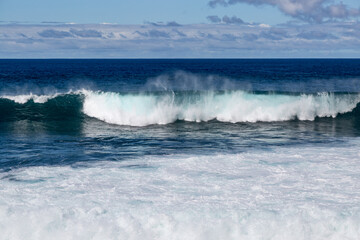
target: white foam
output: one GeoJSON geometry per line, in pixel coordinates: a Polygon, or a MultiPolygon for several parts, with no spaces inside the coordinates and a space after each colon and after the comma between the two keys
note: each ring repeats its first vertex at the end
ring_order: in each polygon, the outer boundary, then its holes
{"type": "Polygon", "coordinates": [[[89,116],[94,117],[109,123],[122,125],[143,126],[153,124],[165,124],[180,120],[200,122],[215,119],[225,122],[253,122],[262,121],[266,122],[275,121],[284,121],[296,118],[303,120],[313,120],[317,117],[336,117],[339,113],[343,113],[352,111],[360,101],[360,95],[337,95],[326,93],[320,93],[316,95],[303,95],[299,96],[274,94],[275,95],[263,94],[254,94],[238,91],[222,93],[218,93],[213,91],[205,92],[197,96],[191,95],[175,96],[175,94],[162,95],[150,94],[122,94],[107,92],[93,92],[84,92],[85,96],[83,111],[89,116]]]}
{"type": "Polygon", "coordinates": [[[0,173],[0,230],[2,239],[188,239],[287,239],[360,239],[360,143],[354,141],[342,146],[304,147],[258,152],[252,152],[233,155],[191,156],[181,155],[162,157],[148,157],[118,162],[106,162],[75,168],[65,166],[43,167],[31,167],[0,173]]]}
{"type": "Polygon", "coordinates": [[[38,95],[30,93],[30,94],[19,95],[15,95],[11,96],[12,95],[6,95],[0,96],[0,98],[8,99],[20,104],[24,104],[31,100],[32,100],[36,103],[44,103],[48,101],[48,100],[56,97],[60,94],[46,95],[38,95]]]}

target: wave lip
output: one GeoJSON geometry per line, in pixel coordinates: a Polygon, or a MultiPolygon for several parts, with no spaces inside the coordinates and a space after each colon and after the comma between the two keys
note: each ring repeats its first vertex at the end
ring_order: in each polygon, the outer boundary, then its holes
{"type": "Polygon", "coordinates": [[[122,94],[110,92],[97,92],[87,91],[84,98],[83,111],[86,115],[99,119],[108,123],[121,125],[142,126],[154,124],[166,124],[181,120],[193,122],[198,122],[207,121],[215,119],[219,121],[235,123],[242,122],[265,122],[284,121],[296,119],[313,121],[317,117],[335,117],[339,114],[350,112],[355,108],[360,101],[360,94],[343,94],[325,93],[296,95],[274,94],[255,94],[242,91],[222,92],[209,91],[205,92],[181,92],[137,94],[122,94]]]}

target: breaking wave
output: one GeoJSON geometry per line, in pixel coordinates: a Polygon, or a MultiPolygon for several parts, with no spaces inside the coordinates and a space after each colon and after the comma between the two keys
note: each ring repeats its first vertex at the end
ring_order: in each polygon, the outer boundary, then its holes
{"type": "Polygon", "coordinates": [[[138,126],[145,126],[155,124],[167,124],[180,120],[194,122],[204,122],[212,120],[235,123],[244,122],[270,122],[296,120],[305,120],[312,121],[318,118],[330,117],[334,118],[345,113],[358,115],[360,99],[360,93],[325,93],[309,94],[259,93],[240,91],[180,91],[176,92],[168,91],[163,92],[127,93],[106,92],[82,90],[63,94],[45,95],[28,95],[4,96],[0,97],[0,109],[3,114],[0,115],[0,121],[9,121],[22,119],[39,120],[60,120],[64,118],[71,118],[92,117],[111,124],[138,126]]]}

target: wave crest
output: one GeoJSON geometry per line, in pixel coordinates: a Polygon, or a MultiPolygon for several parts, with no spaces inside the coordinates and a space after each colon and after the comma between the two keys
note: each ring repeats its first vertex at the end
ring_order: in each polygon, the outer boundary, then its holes
{"type": "Polygon", "coordinates": [[[335,117],[339,114],[350,112],[355,108],[360,101],[360,94],[344,94],[338,95],[331,93],[321,93],[314,95],[257,94],[250,93],[242,91],[224,92],[217,92],[213,91],[203,92],[182,92],[160,93],[138,94],[123,94],[108,92],[93,92],[89,91],[84,93],[85,97],[83,107],[83,112],[87,115],[112,124],[138,126],[144,126],[154,124],[167,124],[180,120],[196,122],[215,120],[234,123],[243,122],[261,122],[284,121],[296,119],[313,121],[317,117],[335,117]]]}
{"type": "Polygon", "coordinates": [[[38,95],[30,93],[31,94],[18,95],[10,96],[12,95],[7,95],[1,96],[1,98],[11,100],[15,102],[20,104],[24,104],[32,100],[35,103],[44,103],[48,101],[48,100],[56,97],[60,95],[61,94],[45,95],[38,95]]]}

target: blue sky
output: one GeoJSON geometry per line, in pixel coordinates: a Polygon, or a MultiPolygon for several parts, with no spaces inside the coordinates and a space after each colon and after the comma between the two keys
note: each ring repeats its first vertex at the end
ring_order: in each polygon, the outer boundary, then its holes
{"type": "Polygon", "coordinates": [[[296,57],[360,57],[359,27],[360,3],[356,0],[202,0],[151,0],[124,1],[108,0],[99,1],[87,0],[66,0],[60,1],[38,0],[27,1],[23,0],[0,0],[0,58],[34,57],[38,58],[57,57],[155,57],[296,57]]]}
{"type": "Polygon", "coordinates": [[[175,21],[184,24],[204,23],[208,22],[206,17],[210,15],[236,15],[249,22],[266,22],[269,24],[275,24],[290,20],[290,18],[282,14],[275,8],[271,6],[265,6],[257,7],[246,4],[241,4],[230,7],[221,7],[213,8],[208,5],[208,0],[142,0],[105,0],[101,1],[87,0],[64,0],[60,1],[38,0],[27,1],[21,0],[0,0],[0,21],[14,21],[30,23],[53,22],[95,23],[99,23],[140,24],[149,21],[153,22],[164,21],[175,21]]]}

